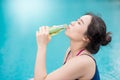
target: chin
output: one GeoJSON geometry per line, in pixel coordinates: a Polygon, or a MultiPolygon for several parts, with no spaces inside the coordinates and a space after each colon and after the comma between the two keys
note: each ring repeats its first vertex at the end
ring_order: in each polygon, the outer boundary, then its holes
{"type": "Polygon", "coordinates": [[[65,34],[68,38],[72,38],[71,37],[70,33],[66,31],[65,34]]]}

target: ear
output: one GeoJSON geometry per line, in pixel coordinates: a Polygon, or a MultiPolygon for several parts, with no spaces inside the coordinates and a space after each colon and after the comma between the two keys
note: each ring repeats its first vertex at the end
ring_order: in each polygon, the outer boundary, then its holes
{"type": "Polygon", "coordinates": [[[88,37],[87,36],[83,36],[82,40],[85,42],[89,42],[90,41],[88,37]]]}

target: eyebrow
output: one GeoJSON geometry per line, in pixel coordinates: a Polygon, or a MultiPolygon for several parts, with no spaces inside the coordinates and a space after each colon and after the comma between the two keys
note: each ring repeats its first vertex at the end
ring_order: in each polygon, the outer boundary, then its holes
{"type": "Polygon", "coordinates": [[[84,21],[81,19],[80,19],[83,24],[84,24],[84,21]]]}

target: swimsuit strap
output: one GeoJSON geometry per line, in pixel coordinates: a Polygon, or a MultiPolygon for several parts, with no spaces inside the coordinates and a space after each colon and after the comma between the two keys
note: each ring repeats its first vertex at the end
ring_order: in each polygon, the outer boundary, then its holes
{"type": "Polygon", "coordinates": [[[64,63],[65,64],[71,51],[71,49],[68,53],[64,63]]]}
{"type": "Polygon", "coordinates": [[[85,50],[86,49],[81,49],[83,50],[80,50],[76,56],[80,55],[79,54],[85,50]]]}

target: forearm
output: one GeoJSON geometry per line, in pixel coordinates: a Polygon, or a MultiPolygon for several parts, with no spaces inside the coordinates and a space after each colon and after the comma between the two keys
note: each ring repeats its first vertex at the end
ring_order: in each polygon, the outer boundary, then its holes
{"type": "Polygon", "coordinates": [[[35,69],[34,76],[35,74],[34,79],[37,80],[45,80],[43,79],[47,76],[46,67],[46,46],[40,46],[42,47],[38,47],[37,53],[35,67],[35,69]]]}

